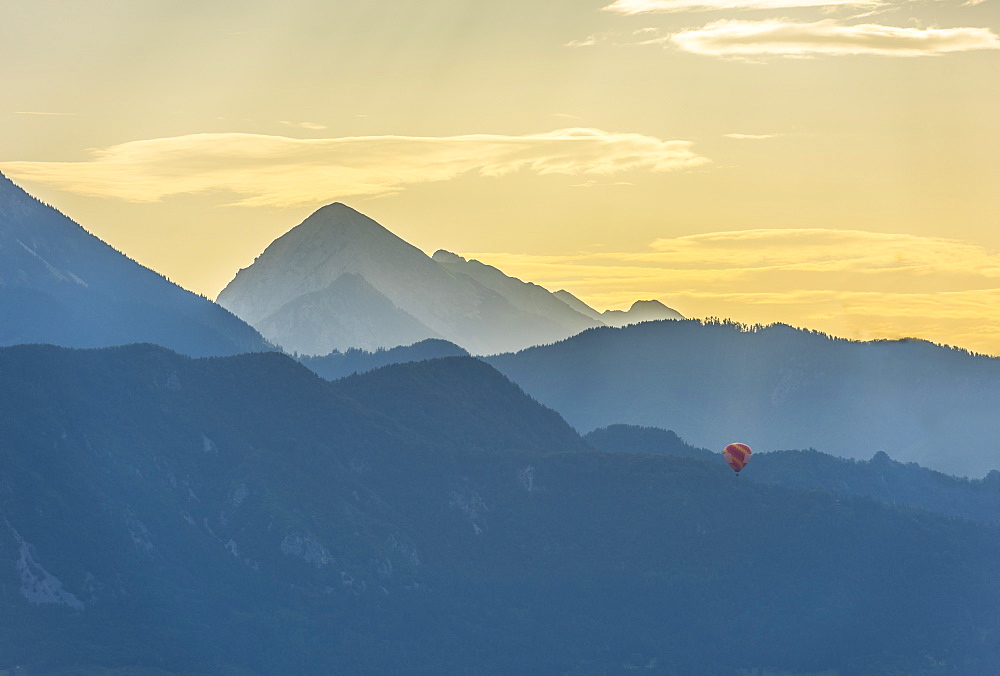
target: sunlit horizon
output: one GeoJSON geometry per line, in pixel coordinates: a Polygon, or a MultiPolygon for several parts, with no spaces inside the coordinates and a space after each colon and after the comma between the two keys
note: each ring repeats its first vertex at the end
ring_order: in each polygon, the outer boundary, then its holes
{"type": "Polygon", "coordinates": [[[19,0],[5,6],[0,49],[9,76],[0,95],[0,172],[126,254],[188,289],[212,298],[269,244],[323,205],[341,200],[428,254],[443,248],[553,290],[565,289],[598,310],[626,309],[637,299],[656,299],[692,318],[722,317],[749,324],[784,323],[853,339],[912,337],[1000,356],[1000,128],[1000,88],[996,87],[1000,23],[996,3],[766,0],[650,0],[519,2],[498,7],[455,0],[415,3],[221,2],[193,9],[104,0],[86,7],[19,0]]]}

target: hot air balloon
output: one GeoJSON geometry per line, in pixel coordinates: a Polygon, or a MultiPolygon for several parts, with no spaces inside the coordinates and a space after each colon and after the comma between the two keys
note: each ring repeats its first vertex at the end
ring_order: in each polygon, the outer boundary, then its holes
{"type": "Polygon", "coordinates": [[[751,449],[746,444],[740,443],[734,443],[729,445],[724,449],[723,454],[727,463],[737,474],[744,468],[749,460],[752,453],[751,449]]]}

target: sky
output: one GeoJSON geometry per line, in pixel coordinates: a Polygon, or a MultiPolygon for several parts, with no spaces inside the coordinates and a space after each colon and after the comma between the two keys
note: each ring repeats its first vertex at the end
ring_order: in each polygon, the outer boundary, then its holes
{"type": "Polygon", "coordinates": [[[1000,356],[1000,0],[511,0],[497,4],[470,0],[236,0],[88,0],[2,0],[0,12],[0,171],[120,250],[192,291],[213,297],[272,241],[324,204],[341,200],[429,254],[441,248],[497,266],[508,274],[572,293],[600,310],[627,308],[633,300],[656,298],[690,317],[723,317],[750,324],[781,322],[856,339],[917,337],[1000,356]]]}

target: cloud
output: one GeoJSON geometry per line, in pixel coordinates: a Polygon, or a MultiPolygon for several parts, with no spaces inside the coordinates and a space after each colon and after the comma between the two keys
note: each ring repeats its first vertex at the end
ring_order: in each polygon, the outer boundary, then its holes
{"type": "Polygon", "coordinates": [[[597,308],[625,308],[639,298],[656,298],[690,316],[722,316],[753,323],[781,321],[854,338],[917,336],[1000,355],[1000,267],[1000,252],[973,243],[925,236],[862,231],[802,228],[726,231],[657,239],[646,250],[626,252],[582,252],[570,255],[548,256],[496,253],[465,254],[553,290],[565,288],[597,308]]]}
{"type": "Polygon", "coordinates": [[[762,229],[714,232],[653,240],[645,252],[589,252],[560,256],[537,256],[510,254],[471,254],[501,260],[498,266],[533,267],[529,278],[560,282],[562,274],[582,278],[640,279],[676,282],[680,279],[700,287],[738,279],[741,286],[749,279],[775,278],[773,273],[818,273],[829,279],[829,273],[838,273],[854,287],[864,288],[874,283],[883,284],[890,275],[905,280],[907,285],[914,285],[921,278],[940,285],[945,278],[967,281],[973,278],[986,285],[1000,285],[1000,254],[976,244],[942,238],[863,231],[803,228],[799,229],[762,229]]]}
{"type": "Polygon", "coordinates": [[[762,140],[769,139],[781,136],[781,134],[752,134],[734,133],[724,134],[725,137],[740,140],[762,140]]]}
{"type": "Polygon", "coordinates": [[[855,7],[876,7],[885,4],[882,0],[618,0],[602,8],[605,11],[626,15],[649,13],[667,13],[722,10],[767,10],[791,8],[830,7],[842,6],[855,7]]]}
{"type": "Polygon", "coordinates": [[[166,196],[215,190],[243,195],[235,204],[243,206],[284,206],[316,204],[352,196],[379,196],[396,192],[409,185],[450,180],[469,172],[496,178],[522,170],[542,174],[605,176],[633,170],[660,172],[688,169],[708,164],[709,160],[692,151],[692,142],[582,128],[569,128],[546,133],[516,136],[482,134],[446,137],[381,136],[305,139],[234,133],[199,134],[129,142],[92,151],[93,159],[80,162],[2,162],[0,168],[13,178],[43,183],[71,192],[141,202],[157,201],[166,196]]]}
{"type": "Polygon", "coordinates": [[[282,120],[278,122],[283,125],[306,129],[309,130],[323,130],[328,128],[324,125],[312,122],[295,122],[282,120]]]}
{"type": "Polygon", "coordinates": [[[585,38],[577,40],[573,40],[564,44],[567,47],[586,47],[593,46],[601,42],[608,40],[610,36],[608,33],[597,33],[589,35],[585,38]]]}
{"type": "Polygon", "coordinates": [[[906,28],[873,24],[845,25],[833,19],[804,23],[773,19],[760,21],[720,20],[699,28],[682,31],[669,37],[669,41],[682,50],[700,55],[742,57],[768,56],[805,57],[819,55],[929,56],[954,52],[1000,48],[1000,38],[988,28],[906,28]]]}
{"type": "Polygon", "coordinates": [[[802,228],[798,229],[761,229],[716,232],[654,240],[649,246],[655,253],[639,255],[666,265],[684,267],[737,269],[742,274],[753,271],[846,272],[856,276],[906,272],[907,276],[928,275],[978,276],[984,279],[1000,279],[1000,254],[975,244],[942,238],[852,230],[802,228]]]}

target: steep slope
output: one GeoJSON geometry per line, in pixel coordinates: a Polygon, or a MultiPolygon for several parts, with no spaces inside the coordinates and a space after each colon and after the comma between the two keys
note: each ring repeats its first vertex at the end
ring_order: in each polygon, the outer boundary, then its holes
{"type": "Polygon", "coordinates": [[[810,673],[987,674],[1000,660],[1000,590],[994,572],[1000,546],[997,530],[858,499],[757,484],[696,459],[585,452],[455,450],[442,424],[442,444],[427,444],[382,413],[373,412],[281,354],[190,360],[151,345],[91,351],[25,345],[0,350],[0,669],[27,674],[221,674],[350,673],[464,674],[557,673],[810,673]],[[719,627],[740,626],[740,641],[719,642],[719,627]]]}
{"type": "Polygon", "coordinates": [[[541,286],[506,275],[495,267],[484,264],[477,260],[468,260],[456,254],[443,250],[438,250],[431,258],[454,275],[464,275],[474,280],[484,287],[498,293],[522,311],[537,315],[553,322],[564,329],[560,332],[553,332],[553,340],[559,340],[604,323],[579,312],[541,286]]]}
{"type": "Polygon", "coordinates": [[[221,355],[272,349],[256,331],[220,306],[183,289],[130,260],[51,207],[40,203],[0,174],[0,345],[42,342],[74,347],[96,347],[141,342],[154,342],[191,355],[221,355]]]}
{"type": "Polygon", "coordinates": [[[577,312],[598,321],[600,324],[604,324],[602,313],[591,307],[566,290],[560,290],[553,292],[553,296],[565,303],[577,312]]]}
{"type": "Polygon", "coordinates": [[[986,451],[1000,434],[1000,360],[913,340],[860,343],[784,326],[744,327],[730,323],[663,321],[616,329],[594,329],[557,344],[489,358],[489,362],[542,403],[560,412],[570,424],[582,431],[622,423],[668,428],[698,445],[719,449],[737,438],[762,451],[811,447],[836,456],[867,459],[880,450],[903,462],[914,462],[955,475],[981,476],[1000,466],[997,456],[986,451]]]}
{"type": "Polygon", "coordinates": [[[251,266],[240,271],[219,296],[217,301],[287,349],[291,343],[309,347],[308,353],[323,354],[352,347],[391,346],[393,339],[372,340],[371,336],[398,336],[400,325],[409,322],[403,343],[440,336],[475,353],[492,353],[552,341],[565,336],[565,331],[546,318],[515,308],[508,300],[464,275],[452,275],[439,264],[368,217],[338,202],[322,208],[267,247],[251,266]],[[341,293],[335,303],[322,299],[343,275],[354,274],[410,318],[415,319],[426,330],[383,309],[371,315],[363,302],[348,308],[341,293]],[[334,314],[351,314],[352,331],[339,333],[343,321],[334,314]],[[289,335],[283,328],[290,326],[302,334],[289,335]],[[359,334],[368,342],[356,344],[359,334]],[[306,296],[310,297],[303,307],[299,300],[306,296]],[[330,317],[329,325],[323,325],[323,317],[330,317]]]}

